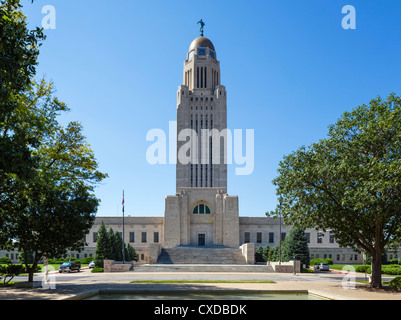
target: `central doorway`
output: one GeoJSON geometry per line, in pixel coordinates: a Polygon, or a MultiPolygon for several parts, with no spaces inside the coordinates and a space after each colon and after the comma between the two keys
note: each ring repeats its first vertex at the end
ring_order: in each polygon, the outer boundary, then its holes
{"type": "Polygon", "coordinates": [[[205,246],[206,241],[206,237],[205,233],[199,233],[198,236],[198,246],[205,246]]]}

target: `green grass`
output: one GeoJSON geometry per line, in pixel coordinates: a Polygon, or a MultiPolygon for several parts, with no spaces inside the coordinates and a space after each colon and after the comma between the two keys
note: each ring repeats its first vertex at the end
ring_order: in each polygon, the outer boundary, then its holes
{"type": "Polygon", "coordinates": [[[166,283],[276,283],[275,281],[269,280],[139,280],[137,281],[132,281],[129,283],[137,283],[135,284],[142,283],[147,283],[145,284],[151,283],[155,283],[159,284],[166,283]]]}

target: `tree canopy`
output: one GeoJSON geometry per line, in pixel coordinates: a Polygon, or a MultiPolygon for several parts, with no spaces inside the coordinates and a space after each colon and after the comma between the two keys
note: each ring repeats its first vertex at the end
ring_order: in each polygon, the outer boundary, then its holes
{"type": "Polygon", "coordinates": [[[38,262],[43,256],[52,257],[65,255],[67,249],[78,250],[83,247],[83,239],[93,224],[99,201],[94,194],[94,187],[108,176],[99,171],[97,161],[91,148],[82,132],[83,126],[77,122],[71,122],[64,126],[60,124],[59,116],[70,109],[56,97],[53,83],[44,80],[36,81],[34,77],[38,54],[39,42],[44,39],[41,28],[30,32],[18,0],[0,1],[0,126],[0,249],[13,247],[24,253],[26,267],[31,281],[38,262]],[[28,253],[33,253],[33,265],[29,265],[28,253]]]}
{"type": "Polygon", "coordinates": [[[385,246],[400,238],[401,204],[401,98],[393,93],[385,100],[379,97],[372,99],[368,105],[362,105],[349,112],[345,112],[336,123],[329,127],[328,137],[308,147],[303,147],[285,157],[279,164],[278,177],[273,181],[282,206],[272,214],[277,216],[281,212],[287,224],[293,224],[302,228],[312,227],[318,230],[331,230],[340,246],[353,248],[358,251],[364,251],[372,256],[372,286],[381,287],[381,255],[385,246]]]}

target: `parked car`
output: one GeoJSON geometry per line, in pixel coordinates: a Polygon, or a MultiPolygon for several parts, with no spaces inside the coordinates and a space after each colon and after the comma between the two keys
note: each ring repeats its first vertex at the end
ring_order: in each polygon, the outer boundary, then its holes
{"type": "Polygon", "coordinates": [[[90,269],[95,267],[95,265],[94,261],[92,261],[89,263],[89,267],[90,269]]]}
{"type": "Polygon", "coordinates": [[[316,271],[329,271],[329,265],[326,263],[320,263],[316,265],[315,264],[314,269],[316,271]]]}
{"type": "Polygon", "coordinates": [[[66,272],[70,272],[74,270],[77,270],[79,273],[81,265],[80,262],[75,262],[71,261],[69,262],[65,262],[59,266],[59,273],[66,272]]]}

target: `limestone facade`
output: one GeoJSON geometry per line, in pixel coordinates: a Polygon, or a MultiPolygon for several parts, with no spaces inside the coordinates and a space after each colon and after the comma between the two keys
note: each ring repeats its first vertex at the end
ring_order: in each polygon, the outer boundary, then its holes
{"type": "MultiPolygon", "coordinates": [[[[123,217],[98,217],[85,240],[84,250],[80,252],[71,252],[67,255],[79,258],[92,257],[95,253],[97,233],[102,220],[108,228],[121,233],[125,243],[130,243],[139,255],[139,263],[156,263],[162,247],[169,248],[180,246],[195,246],[206,247],[219,246],[238,248],[243,245],[242,250],[247,261],[251,261],[254,250],[260,246],[274,247],[290,232],[291,226],[280,225],[280,220],[266,217],[239,217],[239,197],[227,193],[227,163],[225,162],[227,149],[227,136],[224,131],[227,127],[227,90],[221,83],[220,63],[217,59],[217,53],[211,41],[204,37],[198,37],[191,43],[184,63],[183,84],[178,87],[177,96],[177,145],[176,190],[174,195],[166,196],[164,217],[125,217],[124,222],[125,226],[123,235],[123,217]]],[[[307,233],[311,258],[332,258],[335,263],[362,263],[362,255],[348,248],[340,248],[332,235],[308,229],[307,233]]],[[[17,262],[18,251],[5,252],[0,250],[0,257],[7,256],[17,262]]]]}

